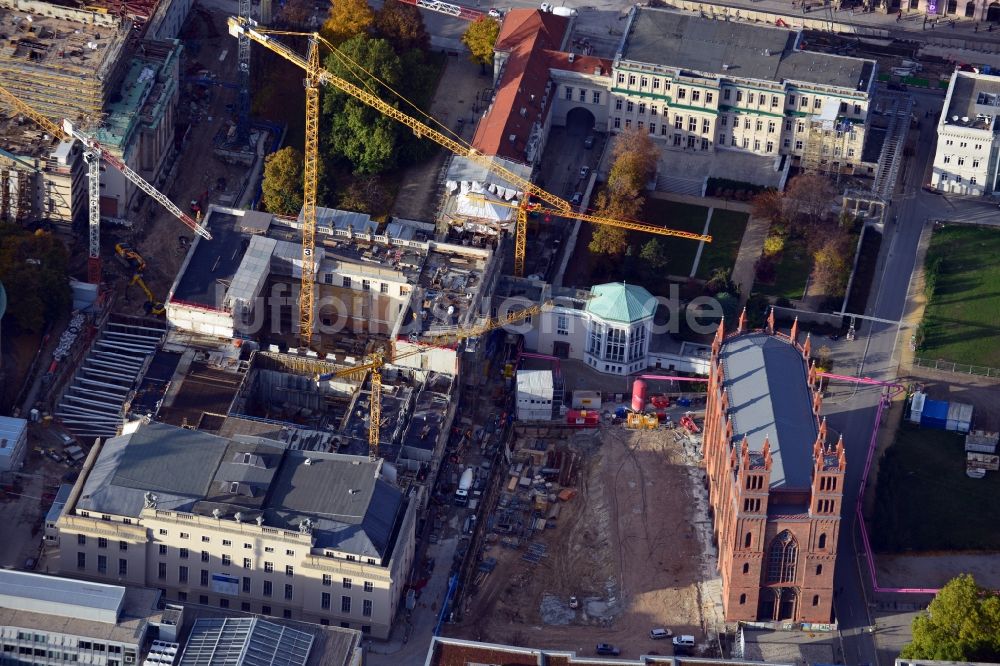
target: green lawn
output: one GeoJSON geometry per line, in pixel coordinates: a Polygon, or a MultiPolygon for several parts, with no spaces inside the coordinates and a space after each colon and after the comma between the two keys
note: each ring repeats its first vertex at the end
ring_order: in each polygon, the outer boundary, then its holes
{"type": "Polygon", "coordinates": [[[886,452],[880,464],[876,492],[876,506],[871,535],[875,549],[884,552],[958,550],[1000,550],[1000,531],[994,527],[1000,523],[1000,473],[989,471],[984,479],[970,479],[965,473],[964,437],[956,433],[920,428],[904,422],[897,434],[895,442],[886,452]]]}
{"type": "Polygon", "coordinates": [[[708,279],[714,269],[722,267],[731,270],[736,260],[749,217],[746,213],[716,208],[713,212],[709,230],[709,234],[713,236],[713,242],[705,244],[695,276],[702,279],[708,279]]]}
{"type": "Polygon", "coordinates": [[[931,295],[922,324],[922,343],[918,354],[923,357],[990,367],[1000,367],[1000,261],[1000,229],[985,228],[963,225],[947,225],[934,230],[925,262],[931,295]]]}
{"type": "MultiPolygon", "coordinates": [[[[678,203],[656,198],[647,198],[640,219],[649,224],[702,234],[708,212],[707,207],[678,203]]],[[[668,236],[657,236],[665,248],[669,261],[667,272],[671,275],[687,277],[690,273],[698,246],[698,241],[668,236]]],[[[632,241],[638,240],[641,245],[652,236],[635,233],[632,241]]]]}
{"type": "Polygon", "coordinates": [[[800,238],[791,238],[787,241],[775,271],[774,284],[766,284],[757,280],[754,285],[754,290],[769,296],[786,298],[790,300],[797,300],[802,298],[806,283],[812,269],[812,260],[806,247],[805,240],[800,238]]]}

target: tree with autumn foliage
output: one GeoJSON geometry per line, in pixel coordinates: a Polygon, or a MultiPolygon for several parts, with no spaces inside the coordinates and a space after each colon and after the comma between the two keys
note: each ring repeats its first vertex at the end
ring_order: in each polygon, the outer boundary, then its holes
{"type": "Polygon", "coordinates": [[[476,20],[470,23],[462,37],[462,42],[470,49],[470,59],[481,66],[481,73],[485,74],[487,66],[493,66],[494,46],[500,31],[500,22],[488,16],[482,16],[476,20]]]}
{"type": "Polygon", "coordinates": [[[415,6],[404,4],[398,0],[385,0],[381,9],[375,14],[374,29],[377,35],[390,43],[398,54],[415,49],[426,51],[430,45],[430,40],[419,10],[415,6]]]}
{"type": "Polygon", "coordinates": [[[655,176],[659,157],[659,149],[648,133],[638,128],[628,128],[617,135],[612,151],[612,167],[609,174],[607,185],[614,198],[636,198],[645,188],[647,183],[655,176]]]}
{"type": "Polygon", "coordinates": [[[265,157],[262,185],[262,201],[266,210],[272,213],[283,215],[298,215],[303,203],[304,156],[302,152],[291,146],[286,146],[265,157]]]}
{"type": "Polygon", "coordinates": [[[375,22],[375,13],[368,4],[366,0],[335,0],[331,5],[328,16],[320,31],[323,37],[335,46],[339,45],[359,35],[369,33],[375,22]]]}
{"type": "Polygon", "coordinates": [[[812,289],[829,297],[841,298],[845,294],[847,283],[849,279],[853,254],[851,244],[852,237],[846,232],[838,227],[826,231],[823,240],[813,254],[812,289]]]}
{"type": "MultiPolygon", "coordinates": [[[[635,219],[642,210],[644,199],[640,194],[655,174],[660,151],[648,134],[637,129],[626,129],[617,136],[612,151],[613,162],[605,188],[597,195],[595,209],[598,216],[623,220],[635,219]]],[[[621,257],[629,246],[625,229],[602,224],[595,232],[588,248],[593,253],[621,257]]]]}

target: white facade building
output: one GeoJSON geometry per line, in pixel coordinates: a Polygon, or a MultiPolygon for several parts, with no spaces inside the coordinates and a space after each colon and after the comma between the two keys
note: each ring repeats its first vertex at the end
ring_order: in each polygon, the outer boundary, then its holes
{"type": "Polygon", "coordinates": [[[246,436],[230,439],[155,422],[126,428],[126,433],[94,447],[58,522],[61,572],[77,577],[161,588],[167,599],[349,628],[383,639],[388,635],[413,558],[415,507],[399,490],[381,478],[381,462],[370,462],[367,457],[289,450],[281,442],[246,436]]]}
{"type": "Polygon", "coordinates": [[[812,117],[832,118],[831,131],[817,134],[824,170],[850,170],[860,165],[868,121],[869,105],[876,76],[876,61],[802,50],[801,32],[790,29],[703,18],[673,11],[638,6],[631,11],[621,46],[614,62],[609,100],[609,132],[636,126],[647,130],[667,150],[702,152],[732,150],[767,157],[789,156],[800,160],[808,149],[808,122],[812,117]]]}
{"type": "Polygon", "coordinates": [[[545,310],[538,318],[538,324],[525,333],[525,347],[544,354],[581,360],[599,372],[618,375],[627,375],[647,368],[652,324],[657,302],[644,287],[622,283],[610,283],[592,287],[590,297],[579,307],[564,305],[557,300],[555,307],[545,310]]]}
{"type": "Polygon", "coordinates": [[[955,71],[952,76],[937,129],[937,140],[930,186],[945,192],[970,195],[992,195],[997,189],[998,152],[1000,145],[996,140],[998,130],[997,117],[1000,113],[1000,76],[955,71]]]}

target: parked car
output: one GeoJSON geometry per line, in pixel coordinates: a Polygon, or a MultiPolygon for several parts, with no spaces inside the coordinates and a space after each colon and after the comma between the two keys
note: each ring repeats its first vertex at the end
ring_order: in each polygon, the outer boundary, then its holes
{"type": "Polygon", "coordinates": [[[595,137],[591,134],[586,137],[584,141],[584,148],[589,149],[593,147],[595,141],[595,137]]]}
{"type": "Polygon", "coordinates": [[[64,458],[59,454],[53,451],[48,451],[47,454],[49,458],[58,463],[64,462],[64,458]]]}
{"type": "Polygon", "coordinates": [[[499,9],[495,8],[491,8],[488,12],[489,16],[497,19],[502,18],[503,14],[499,9]]]}
{"type": "Polygon", "coordinates": [[[610,644],[606,643],[597,643],[595,650],[596,654],[601,655],[616,656],[620,654],[620,649],[610,644]]]}
{"type": "Polygon", "coordinates": [[[580,168],[579,176],[581,179],[585,179],[589,176],[591,169],[589,166],[584,166],[580,168]]]}
{"type": "Polygon", "coordinates": [[[673,637],[672,642],[674,647],[683,649],[692,648],[695,646],[695,638],[691,635],[682,635],[673,637]]]}
{"type": "Polygon", "coordinates": [[[936,195],[942,195],[945,193],[930,185],[924,185],[922,188],[925,192],[936,195]]]}
{"type": "Polygon", "coordinates": [[[665,639],[671,637],[672,633],[671,630],[663,628],[650,629],[649,636],[651,639],[656,640],[665,639]]]}
{"type": "Polygon", "coordinates": [[[575,596],[569,596],[569,609],[578,609],[580,604],[578,598],[575,596]]]}
{"type": "Polygon", "coordinates": [[[540,11],[547,13],[553,12],[553,5],[548,2],[542,2],[540,5],[540,11]]]}
{"type": "Polygon", "coordinates": [[[581,192],[577,192],[573,194],[570,203],[573,205],[580,205],[582,202],[582,198],[583,194],[581,192]]]}

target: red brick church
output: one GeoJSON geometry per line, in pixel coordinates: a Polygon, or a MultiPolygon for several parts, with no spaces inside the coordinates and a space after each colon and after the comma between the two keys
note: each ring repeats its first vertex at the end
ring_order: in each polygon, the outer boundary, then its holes
{"type": "Polygon", "coordinates": [[[819,378],[810,357],[811,342],[809,336],[799,345],[797,319],[787,336],[775,330],[773,309],[764,330],[747,331],[744,311],[734,332],[727,335],[721,322],[713,341],[703,446],[715,535],[718,545],[726,621],[766,621],[828,623],[832,621],[833,582],[846,464],[843,439],[828,444],[819,378]]]}

